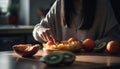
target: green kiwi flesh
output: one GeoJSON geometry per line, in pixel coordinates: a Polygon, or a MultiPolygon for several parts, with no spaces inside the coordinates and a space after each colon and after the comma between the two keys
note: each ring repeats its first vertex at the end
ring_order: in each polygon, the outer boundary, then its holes
{"type": "Polygon", "coordinates": [[[47,55],[43,58],[45,63],[47,63],[49,65],[53,65],[61,63],[63,59],[63,57],[62,53],[58,52],[54,52],[52,53],[48,55],[47,55]]]}
{"type": "Polygon", "coordinates": [[[74,62],[76,57],[74,53],[67,51],[65,52],[63,52],[63,62],[65,65],[69,65],[73,63],[74,62]]]}
{"type": "Polygon", "coordinates": [[[47,64],[48,65],[54,66],[53,65],[55,66],[56,65],[62,65],[62,64],[66,65],[70,65],[74,62],[76,57],[74,53],[69,51],[56,51],[54,52],[53,52],[47,55],[40,58],[40,62],[41,61],[47,64]]]}
{"type": "Polygon", "coordinates": [[[101,43],[93,49],[93,51],[98,52],[103,52],[103,51],[105,48],[107,43],[105,42],[103,42],[101,43]]]}

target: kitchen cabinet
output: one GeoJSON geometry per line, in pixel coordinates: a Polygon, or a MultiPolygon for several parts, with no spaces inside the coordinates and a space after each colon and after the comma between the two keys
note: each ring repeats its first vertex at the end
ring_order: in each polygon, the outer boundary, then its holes
{"type": "Polygon", "coordinates": [[[32,31],[34,27],[35,26],[30,27],[32,26],[27,27],[29,26],[20,26],[16,27],[12,26],[7,27],[8,26],[4,27],[6,28],[0,27],[0,45],[1,43],[0,47],[0,51],[8,51],[12,50],[12,46],[16,44],[41,44],[35,40],[32,35],[32,31]]]}
{"type": "Polygon", "coordinates": [[[12,50],[12,46],[15,44],[19,44],[22,43],[20,44],[25,43],[25,40],[23,36],[6,36],[8,37],[4,36],[2,37],[0,37],[0,42],[1,46],[0,51],[12,50]]]}

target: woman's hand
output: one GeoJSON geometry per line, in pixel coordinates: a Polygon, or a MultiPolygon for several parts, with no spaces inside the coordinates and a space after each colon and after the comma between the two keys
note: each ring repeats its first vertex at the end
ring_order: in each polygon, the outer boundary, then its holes
{"type": "Polygon", "coordinates": [[[54,37],[50,29],[51,28],[43,28],[37,32],[42,40],[46,42],[51,41],[55,43],[56,41],[54,38],[54,37]]]}

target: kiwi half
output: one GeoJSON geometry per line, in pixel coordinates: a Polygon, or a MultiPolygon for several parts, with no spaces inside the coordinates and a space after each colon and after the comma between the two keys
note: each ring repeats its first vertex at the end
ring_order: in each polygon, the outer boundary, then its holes
{"type": "Polygon", "coordinates": [[[93,49],[93,51],[98,52],[103,52],[103,50],[105,50],[107,42],[103,42],[101,43],[93,49]]]}
{"type": "Polygon", "coordinates": [[[63,52],[63,62],[65,65],[69,65],[73,63],[74,62],[76,57],[74,53],[72,52],[67,51],[63,52]]]}
{"type": "Polygon", "coordinates": [[[62,53],[58,52],[54,52],[41,58],[42,61],[49,65],[56,65],[61,63],[63,59],[63,57],[62,53]]]}
{"type": "Polygon", "coordinates": [[[52,66],[55,65],[53,66],[58,65],[70,65],[74,62],[76,57],[74,53],[69,51],[56,51],[54,52],[53,52],[47,55],[40,58],[40,62],[41,61],[47,64],[48,65],[52,66]]]}

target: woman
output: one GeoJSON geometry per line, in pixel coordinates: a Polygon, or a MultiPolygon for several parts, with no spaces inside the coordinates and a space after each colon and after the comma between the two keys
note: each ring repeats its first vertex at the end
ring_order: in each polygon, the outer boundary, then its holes
{"type": "Polygon", "coordinates": [[[44,41],[46,42],[50,40],[52,41],[59,40],[57,41],[65,40],[71,37],[74,37],[78,39],[79,40],[83,40],[87,38],[90,38],[94,40],[96,44],[99,44],[101,42],[107,42],[111,40],[113,40],[120,41],[119,38],[120,38],[119,33],[120,32],[118,23],[114,15],[113,10],[112,8],[109,0],[56,0],[55,2],[48,13],[44,19],[42,19],[40,23],[36,25],[33,31],[33,35],[36,40],[39,41],[44,41]],[[46,29],[48,30],[45,30],[46,29]]]}

